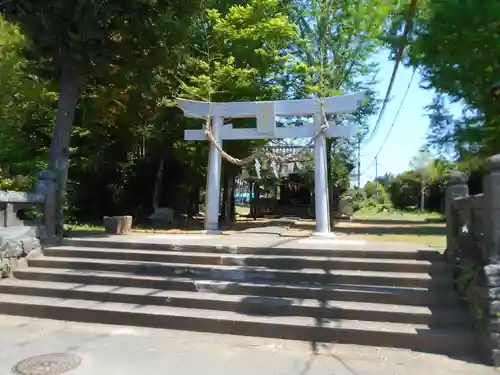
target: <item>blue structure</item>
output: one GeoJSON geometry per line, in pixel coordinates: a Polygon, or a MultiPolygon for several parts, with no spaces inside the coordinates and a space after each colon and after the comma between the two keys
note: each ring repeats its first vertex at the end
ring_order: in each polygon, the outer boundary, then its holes
{"type": "Polygon", "coordinates": [[[245,191],[244,192],[236,190],[234,194],[236,204],[247,204],[250,202],[251,198],[254,198],[254,193],[250,194],[249,192],[245,191]]]}

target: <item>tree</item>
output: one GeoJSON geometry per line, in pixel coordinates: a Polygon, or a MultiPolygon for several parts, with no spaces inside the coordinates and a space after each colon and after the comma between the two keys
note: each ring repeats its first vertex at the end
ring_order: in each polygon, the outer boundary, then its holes
{"type": "Polygon", "coordinates": [[[21,54],[21,49],[25,42],[24,38],[17,27],[7,22],[0,16],[0,145],[0,167],[6,175],[30,175],[34,178],[37,169],[45,165],[47,147],[50,141],[50,129],[45,125],[54,119],[55,112],[52,107],[56,99],[56,95],[45,81],[34,75],[28,75],[23,71],[30,65],[21,54]]]}
{"type": "Polygon", "coordinates": [[[60,175],[60,195],[64,197],[67,175],[71,132],[78,100],[89,84],[103,81],[107,76],[119,70],[134,71],[149,66],[150,62],[173,57],[168,46],[176,45],[181,42],[191,15],[196,8],[197,1],[178,2],[165,0],[154,1],[142,0],[127,2],[112,0],[76,0],[71,2],[58,0],[36,1],[30,0],[5,1],[0,3],[0,12],[8,20],[19,26],[27,40],[25,51],[27,57],[37,63],[38,71],[59,82],[59,100],[50,149],[50,168],[60,175]]]}
{"type": "MultiPolygon", "coordinates": [[[[292,60],[292,55],[284,52],[288,46],[293,45],[297,42],[297,32],[296,27],[281,10],[278,0],[252,0],[246,4],[226,7],[224,11],[214,8],[206,8],[193,27],[193,36],[191,47],[191,53],[186,64],[187,75],[186,80],[182,82],[183,96],[192,99],[206,101],[248,101],[281,99],[286,98],[286,88],[279,79],[292,60]]],[[[240,168],[225,162],[224,169],[224,183],[223,216],[228,220],[231,202],[234,197],[232,192],[236,175],[240,168]]],[[[225,142],[224,148],[230,155],[241,158],[246,157],[253,152],[255,148],[263,145],[263,141],[235,141],[225,142]]],[[[233,124],[239,126],[255,126],[250,119],[233,119],[233,124]]]]}
{"type": "Polygon", "coordinates": [[[406,208],[418,206],[421,188],[421,182],[419,176],[413,171],[407,171],[397,175],[391,179],[388,190],[391,202],[395,208],[402,209],[408,209],[406,208]]]}
{"type": "Polygon", "coordinates": [[[294,94],[298,97],[323,97],[339,95],[344,92],[365,91],[368,98],[357,112],[335,117],[330,116],[329,120],[337,122],[346,121],[357,125],[359,132],[357,141],[341,139],[329,139],[327,144],[329,180],[330,191],[337,196],[347,187],[356,157],[355,149],[368,132],[367,119],[376,112],[379,102],[373,89],[378,66],[370,60],[382,45],[381,36],[385,34],[388,19],[397,6],[397,1],[363,0],[343,0],[339,1],[321,0],[292,0],[295,17],[301,36],[306,42],[297,45],[297,53],[299,62],[296,67],[296,77],[293,87],[294,94]]]}
{"type": "MultiPolygon", "coordinates": [[[[406,58],[407,64],[420,69],[423,87],[436,90],[439,96],[445,95],[452,102],[458,102],[464,105],[465,111],[460,119],[442,118],[444,105],[443,99],[437,99],[430,108],[433,119],[431,135],[441,134],[440,140],[446,140],[454,144],[459,158],[468,158],[472,155],[487,156],[495,151],[500,140],[499,123],[500,103],[493,97],[491,87],[499,80],[498,71],[500,67],[500,37],[498,30],[500,3],[496,0],[486,0],[478,2],[458,0],[447,0],[437,1],[428,0],[419,2],[419,9],[406,58]]],[[[401,30],[402,18],[395,17],[393,27],[393,34],[397,34],[401,30]]],[[[437,140],[432,137],[429,142],[433,143],[437,140]]],[[[393,38],[393,43],[399,39],[393,38]]]]}

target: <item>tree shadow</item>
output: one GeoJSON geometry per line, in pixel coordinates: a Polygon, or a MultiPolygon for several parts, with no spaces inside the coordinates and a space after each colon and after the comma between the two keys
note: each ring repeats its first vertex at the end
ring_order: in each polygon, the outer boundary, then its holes
{"type": "MultiPolygon", "coordinates": [[[[420,236],[446,236],[446,227],[444,224],[436,223],[428,223],[420,221],[386,220],[357,220],[348,222],[338,221],[334,227],[334,232],[350,235],[397,235],[420,236]]],[[[295,229],[310,230],[314,228],[309,224],[299,222],[292,226],[295,229]]]]}
{"type": "MultiPolygon", "coordinates": [[[[256,220],[243,218],[234,223],[225,223],[222,220],[218,227],[223,231],[230,231],[236,234],[260,234],[279,235],[279,233],[271,231],[266,231],[265,228],[271,227],[288,228],[292,223],[288,221],[269,219],[265,220],[261,219],[256,220]]],[[[175,225],[170,226],[157,224],[142,224],[132,228],[133,232],[138,233],[142,232],[156,234],[185,234],[191,232],[196,232],[204,230],[204,222],[203,218],[187,218],[177,221],[175,225]]],[[[65,234],[65,238],[108,238],[116,234],[108,234],[104,232],[104,228],[97,228],[95,229],[71,229],[65,234]]]]}
{"type": "Polygon", "coordinates": [[[67,233],[64,237],[65,238],[70,238],[74,237],[83,238],[90,238],[88,237],[97,238],[108,238],[111,236],[103,231],[105,230],[71,230],[71,231],[67,233]]]}
{"type": "Polygon", "coordinates": [[[446,236],[446,227],[435,225],[412,225],[414,226],[397,224],[383,227],[381,226],[346,227],[338,227],[334,230],[339,233],[354,235],[395,235],[424,236],[446,236]]]}
{"type": "MultiPolygon", "coordinates": [[[[316,353],[323,346],[338,342],[349,344],[368,344],[389,347],[400,347],[421,352],[444,354],[450,357],[470,361],[451,352],[430,351],[423,340],[433,338],[440,339],[444,324],[452,323],[464,328],[466,321],[454,322],[445,315],[449,313],[433,304],[429,307],[432,316],[425,321],[419,321],[420,317],[406,313],[366,311],[362,310],[355,312],[332,306],[331,301],[349,301],[349,294],[352,302],[368,302],[380,304],[399,304],[399,297],[406,294],[409,305],[413,297],[416,301],[422,291],[396,281],[399,287],[385,283],[362,281],[359,276],[340,277],[332,271],[341,267],[335,259],[329,258],[320,265],[316,263],[317,275],[298,272],[286,272],[301,270],[305,266],[295,258],[278,255],[272,262],[264,264],[254,264],[246,260],[239,267],[231,263],[232,272],[220,272],[216,270],[189,265],[177,266],[154,262],[129,263],[128,267],[106,263],[86,265],[96,271],[129,273],[146,277],[142,279],[122,278],[101,278],[102,282],[131,287],[149,287],[164,291],[170,290],[205,291],[199,289],[199,281],[226,281],[228,286],[215,291],[221,294],[246,295],[239,300],[231,301],[214,298],[209,301],[197,299],[168,298],[168,306],[212,310],[230,310],[241,314],[277,317],[281,316],[309,318],[314,322],[306,328],[294,329],[284,326],[268,327],[269,332],[264,332],[262,326],[256,326],[254,333],[247,327],[215,326],[215,328],[238,334],[259,335],[299,340],[307,339],[310,343],[312,352],[316,353]],[[410,339],[402,339],[390,332],[367,332],[365,338],[361,338],[360,333],[349,329],[334,333],[338,336],[332,337],[332,330],[340,320],[357,320],[414,324],[426,323],[430,329],[420,331],[410,339]],[[350,288],[358,293],[338,293],[340,286],[344,289],[350,288]],[[271,278],[260,277],[255,274],[267,270],[271,278]],[[191,280],[191,284],[172,280],[176,277],[191,280]],[[305,299],[317,302],[313,305],[304,303],[305,299]],[[263,286],[257,289],[260,282],[263,286]]],[[[142,296],[129,296],[111,293],[105,296],[107,302],[135,303],[139,306],[165,305],[165,297],[154,291],[142,296]]],[[[443,267],[438,258],[427,271],[432,277],[425,287],[426,292],[442,296],[453,291],[442,288],[443,267]]],[[[415,229],[403,224],[395,227],[402,232],[415,229]]],[[[98,298],[85,292],[78,292],[81,298],[98,298]]],[[[282,250],[269,248],[269,252],[276,256],[282,250]]],[[[383,228],[388,233],[394,233],[394,227],[383,228]]],[[[79,268],[76,264],[68,264],[68,268],[79,268]]],[[[66,298],[75,298],[74,290],[66,298]]],[[[63,293],[58,291],[60,298],[65,298],[63,293]]],[[[253,228],[255,223],[247,223],[253,228]]],[[[308,364],[303,371],[307,372],[308,364]]],[[[364,234],[367,228],[362,228],[364,234]]],[[[269,222],[261,225],[268,226],[269,222]]]]}
{"type": "Polygon", "coordinates": [[[437,224],[443,224],[443,222],[439,220],[413,220],[391,219],[368,219],[354,218],[348,222],[369,225],[386,225],[409,226],[416,225],[437,224]]]}
{"type": "MultiPolygon", "coordinates": [[[[255,220],[251,218],[241,217],[235,222],[229,223],[221,220],[218,227],[222,230],[242,231],[250,229],[261,228],[272,226],[289,226],[290,222],[284,222],[278,218],[276,219],[259,219],[255,220]]],[[[196,217],[194,218],[184,218],[176,221],[174,225],[170,226],[166,226],[147,224],[141,224],[133,229],[148,230],[164,230],[173,232],[177,230],[181,231],[196,230],[204,230],[204,219],[201,217],[196,217]]]]}

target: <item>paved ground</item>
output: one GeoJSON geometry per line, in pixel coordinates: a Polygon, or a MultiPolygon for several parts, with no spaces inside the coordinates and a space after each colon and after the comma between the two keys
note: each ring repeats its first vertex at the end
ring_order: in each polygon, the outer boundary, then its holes
{"type": "MultiPolygon", "coordinates": [[[[489,375],[500,374],[494,369],[481,365],[437,355],[419,353],[406,350],[343,345],[321,345],[317,354],[313,354],[310,344],[290,341],[142,328],[78,323],[5,316],[0,315],[0,375],[8,375],[16,363],[25,358],[46,353],[73,353],[82,358],[82,365],[66,374],[71,375],[163,375],[167,374],[184,375],[403,375],[420,375],[424,373],[435,375],[489,375]]],[[[286,238],[279,236],[283,228],[269,226],[236,234],[219,236],[207,235],[155,235],[135,234],[127,236],[99,236],[102,240],[187,244],[235,246],[266,246],[273,247],[343,249],[391,249],[410,250],[427,248],[421,245],[370,243],[344,239],[286,238]]]]}
{"type": "Polygon", "coordinates": [[[70,352],[82,358],[81,366],[66,373],[72,375],[163,375],[167,374],[184,375],[327,375],[419,375],[423,374],[442,375],[498,375],[498,371],[485,366],[436,355],[418,353],[405,350],[342,345],[330,345],[321,347],[318,355],[313,355],[308,343],[266,339],[141,328],[78,323],[5,316],[0,315],[0,375],[10,374],[14,365],[19,361],[28,357],[47,353],[70,352]]]}

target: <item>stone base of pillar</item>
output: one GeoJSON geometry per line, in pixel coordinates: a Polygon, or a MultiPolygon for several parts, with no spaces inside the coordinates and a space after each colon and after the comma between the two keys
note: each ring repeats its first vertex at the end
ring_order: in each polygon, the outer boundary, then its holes
{"type": "Polygon", "coordinates": [[[315,232],[310,236],[313,238],[337,238],[336,234],[331,232],[315,232]]]}
{"type": "Polygon", "coordinates": [[[214,229],[210,230],[203,230],[202,232],[203,234],[214,235],[222,235],[224,234],[222,230],[214,229]]]}

